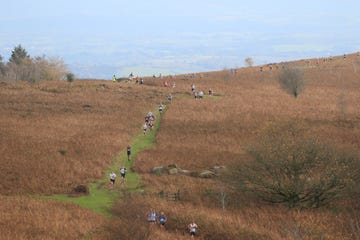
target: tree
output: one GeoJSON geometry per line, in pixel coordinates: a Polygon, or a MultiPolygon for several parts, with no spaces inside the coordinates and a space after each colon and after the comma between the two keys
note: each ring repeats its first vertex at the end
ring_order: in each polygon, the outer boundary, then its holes
{"type": "Polygon", "coordinates": [[[33,61],[35,65],[35,71],[34,73],[36,77],[35,78],[39,81],[44,81],[61,80],[65,79],[67,72],[65,63],[60,59],[54,58],[50,58],[43,56],[41,57],[37,57],[33,59],[33,61]]]}
{"type": "Polygon", "coordinates": [[[302,70],[298,68],[289,68],[287,67],[281,72],[279,76],[279,80],[280,86],[290,94],[294,95],[295,98],[297,98],[299,94],[303,91],[304,87],[304,83],[303,74],[302,70]]]}
{"type": "MultiPolygon", "coordinates": [[[[12,52],[11,57],[5,68],[6,72],[6,81],[19,81],[36,82],[46,80],[46,81],[57,80],[62,80],[66,79],[66,75],[68,72],[65,64],[61,59],[53,58],[49,58],[44,56],[31,58],[30,57],[25,49],[21,45],[17,45],[12,52]]],[[[1,57],[0,60],[0,76],[3,70],[2,66],[1,57]]]]}
{"type": "Polygon", "coordinates": [[[246,66],[250,67],[253,66],[253,59],[250,57],[249,57],[245,59],[246,66]]]}
{"type": "Polygon", "coordinates": [[[12,52],[11,56],[9,60],[12,63],[18,64],[17,65],[22,63],[24,59],[30,58],[30,57],[25,49],[19,44],[20,45],[16,46],[12,52]]]}
{"type": "Polygon", "coordinates": [[[303,129],[297,125],[292,123],[272,126],[266,133],[248,152],[252,159],[251,161],[245,164],[239,164],[233,167],[234,171],[231,174],[232,183],[236,186],[243,190],[249,191],[262,200],[273,203],[285,203],[289,208],[298,207],[315,208],[320,207],[344,195],[345,191],[354,181],[358,181],[359,173],[359,168],[356,164],[356,160],[358,156],[342,152],[315,139],[305,137],[303,129]]]}

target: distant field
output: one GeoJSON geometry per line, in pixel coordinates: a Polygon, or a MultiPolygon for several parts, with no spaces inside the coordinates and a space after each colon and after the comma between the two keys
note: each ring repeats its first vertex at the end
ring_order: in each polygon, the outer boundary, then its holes
{"type": "Polygon", "coordinates": [[[360,239],[360,231],[356,229],[356,223],[360,224],[358,203],[350,201],[331,209],[295,211],[254,201],[241,195],[227,197],[236,199],[224,213],[220,199],[225,187],[216,179],[205,179],[182,175],[155,175],[150,172],[153,167],[175,164],[180,168],[196,173],[217,166],[228,166],[236,162],[249,160],[245,150],[260,136],[262,129],[275,122],[296,121],[302,122],[307,129],[307,134],[342,148],[360,149],[360,57],[354,54],[344,59],[340,56],[330,60],[317,60],[272,64],[272,69],[264,65],[261,73],[258,67],[238,69],[236,74],[231,74],[229,70],[171,77],[161,79],[145,78],[145,85],[90,80],[76,81],[71,85],[65,82],[46,82],[32,85],[19,83],[0,83],[0,175],[1,181],[0,188],[2,212],[0,216],[0,232],[7,228],[5,239],[106,239],[129,238],[125,235],[138,232],[135,239],[188,239],[186,225],[192,218],[199,223],[199,239],[360,239]],[[113,208],[115,225],[110,225],[99,215],[71,204],[28,198],[29,195],[45,195],[67,193],[76,185],[89,183],[95,179],[103,178],[104,172],[113,160],[117,153],[125,149],[132,136],[140,132],[145,114],[160,102],[165,102],[168,92],[173,92],[173,101],[168,105],[159,128],[154,147],[139,153],[132,168],[140,174],[146,195],[140,196],[134,195],[120,200],[113,208]],[[304,73],[305,85],[304,90],[296,99],[279,87],[278,75],[285,64],[301,67],[304,73]],[[140,217],[136,217],[133,227],[124,232],[128,224],[126,216],[143,216],[150,207],[164,210],[169,215],[168,232],[157,231],[148,232],[146,222],[140,217]],[[153,195],[161,191],[180,191],[182,198],[180,202],[169,202],[153,195]],[[206,93],[211,88],[217,96],[207,96],[203,99],[193,99],[190,87],[192,83],[206,93]],[[59,224],[75,231],[67,234],[58,232],[59,224]],[[176,88],[162,86],[162,81],[176,82],[176,88]],[[45,220],[37,222],[37,227],[30,222],[32,217],[45,220]],[[16,221],[22,226],[14,234],[16,221]],[[56,213],[57,219],[51,220],[52,211],[56,213]],[[65,219],[68,214],[74,216],[72,221],[65,219]],[[11,209],[18,209],[13,215],[11,209]]]}

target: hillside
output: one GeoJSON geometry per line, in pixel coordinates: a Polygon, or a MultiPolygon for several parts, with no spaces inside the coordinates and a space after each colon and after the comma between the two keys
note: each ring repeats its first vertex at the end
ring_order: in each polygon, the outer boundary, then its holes
{"type": "Polygon", "coordinates": [[[261,137],[263,130],[273,124],[287,122],[299,122],[305,126],[307,134],[342,149],[350,149],[356,153],[360,147],[360,110],[358,106],[360,98],[360,56],[355,54],[330,58],[304,60],[238,69],[234,75],[230,70],[154,78],[145,78],[145,85],[95,80],[79,80],[71,84],[64,82],[44,82],[32,85],[20,83],[1,83],[0,88],[0,159],[1,229],[4,239],[123,239],[127,238],[138,239],[187,239],[186,226],[193,218],[199,225],[199,239],[360,239],[360,232],[357,227],[360,223],[359,189],[355,189],[352,197],[327,208],[300,211],[288,209],[281,205],[272,205],[257,201],[245,194],[234,192],[216,178],[200,178],[195,174],[219,166],[229,167],[240,162],[250,161],[246,150],[261,137]],[[88,184],[95,179],[103,178],[106,170],[118,154],[125,149],[134,135],[140,132],[146,112],[155,110],[159,102],[165,102],[168,92],[173,92],[173,102],[167,104],[155,141],[155,146],[138,153],[132,167],[141,177],[143,194],[122,195],[121,199],[114,205],[112,223],[108,224],[103,216],[69,203],[32,198],[36,195],[67,194],[78,184],[88,184]],[[296,98],[282,89],[277,80],[283,66],[296,66],[304,72],[305,90],[296,98]],[[151,230],[143,218],[150,207],[165,211],[169,218],[166,231],[151,230]],[[152,168],[174,164],[181,169],[189,170],[192,174],[156,175],[151,172],[152,168]],[[207,96],[203,99],[194,99],[190,88],[192,83],[206,93],[211,87],[215,96],[207,96]],[[180,202],[175,202],[157,197],[156,192],[180,192],[180,202]],[[176,82],[176,88],[162,86],[163,81],[176,82]],[[77,220],[69,220],[68,214],[77,220]],[[137,216],[135,220],[126,217],[137,216]],[[130,219],[132,226],[128,227],[130,219]]]}

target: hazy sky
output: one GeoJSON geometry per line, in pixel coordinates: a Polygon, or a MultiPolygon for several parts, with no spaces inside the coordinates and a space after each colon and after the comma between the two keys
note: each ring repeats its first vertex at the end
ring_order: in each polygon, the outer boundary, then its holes
{"type": "Polygon", "coordinates": [[[360,0],[304,0],[300,1],[280,0],[244,0],[132,0],[128,1],[120,0],[77,0],[73,1],[65,0],[0,0],[0,54],[7,61],[14,47],[20,43],[32,57],[43,55],[62,58],[78,77],[111,78],[113,73],[124,77],[131,71],[141,75],[145,75],[204,71],[243,66],[245,57],[252,57],[256,64],[284,61],[294,59],[333,55],[360,51],[360,0]]]}

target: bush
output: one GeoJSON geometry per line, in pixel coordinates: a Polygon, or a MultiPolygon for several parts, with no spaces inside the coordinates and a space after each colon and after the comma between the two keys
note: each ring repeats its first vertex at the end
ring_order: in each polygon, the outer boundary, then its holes
{"type": "Polygon", "coordinates": [[[279,76],[279,82],[281,87],[296,98],[302,92],[304,88],[304,84],[303,73],[301,69],[297,68],[288,68],[288,67],[283,69],[279,76]]]}
{"type": "Polygon", "coordinates": [[[303,129],[295,124],[290,124],[292,123],[273,127],[267,131],[260,141],[251,148],[248,152],[252,159],[248,163],[235,166],[232,176],[237,186],[244,190],[251,191],[262,200],[273,203],[285,203],[289,208],[298,207],[315,208],[323,206],[340,197],[344,197],[345,190],[357,179],[359,170],[356,166],[356,157],[347,153],[341,152],[331,147],[321,143],[315,139],[307,138],[303,135],[303,129]]]}
{"type": "Polygon", "coordinates": [[[73,82],[75,78],[74,74],[70,72],[71,73],[67,73],[66,76],[66,80],[70,83],[72,83],[73,82]]]}

